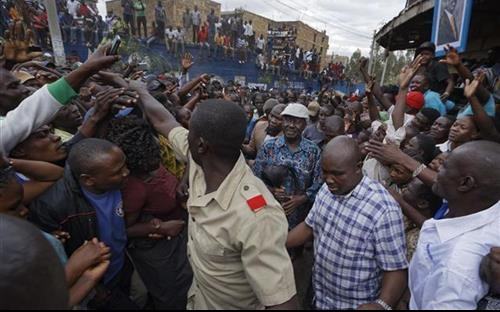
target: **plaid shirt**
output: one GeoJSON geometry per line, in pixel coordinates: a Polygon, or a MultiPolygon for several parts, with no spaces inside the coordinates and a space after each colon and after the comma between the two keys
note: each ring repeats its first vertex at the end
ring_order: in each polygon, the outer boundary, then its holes
{"type": "Polygon", "coordinates": [[[399,206],[382,185],[365,176],[358,186],[348,196],[336,196],[331,193],[326,184],[320,189],[315,203],[305,223],[313,229],[315,240],[315,263],[313,273],[313,280],[316,308],[323,310],[330,309],[356,309],[360,305],[375,301],[380,294],[383,271],[394,271],[407,269],[405,238],[402,212],[399,206]]]}

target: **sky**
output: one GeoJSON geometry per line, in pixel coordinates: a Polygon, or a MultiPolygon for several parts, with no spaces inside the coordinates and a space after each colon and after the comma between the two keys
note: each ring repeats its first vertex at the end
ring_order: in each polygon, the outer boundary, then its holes
{"type": "MultiPolygon", "coordinates": [[[[260,0],[256,1],[240,0],[215,0],[221,4],[223,12],[241,8],[278,21],[291,20],[300,20],[321,31],[326,30],[330,38],[330,45],[329,54],[349,56],[359,48],[365,56],[369,55],[374,30],[379,29],[387,22],[399,14],[406,4],[406,0],[260,0]]],[[[105,16],[105,0],[99,0],[99,11],[105,16]]]]}

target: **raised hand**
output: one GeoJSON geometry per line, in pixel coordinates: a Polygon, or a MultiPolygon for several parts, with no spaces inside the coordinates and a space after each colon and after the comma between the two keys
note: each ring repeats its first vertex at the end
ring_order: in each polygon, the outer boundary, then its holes
{"type": "Polygon", "coordinates": [[[188,53],[186,53],[183,57],[181,61],[182,72],[187,73],[189,70],[194,64],[194,63],[192,60],[192,55],[188,53]]]}
{"type": "Polygon", "coordinates": [[[112,111],[114,105],[123,106],[128,107],[132,107],[136,104],[138,96],[135,92],[129,91],[123,88],[119,89],[109,88],[96,94],[96,101],[94,103],[95,110],[94,115],[97,119],[101,120],[109,116],[112,111]]]}
{"type": "Polygon", "coordinates": [[[33,60],[35,58],[39,57],[44,53],[40,52],[28,52],[32,41],[33,35],[31,30],[25,30],[24,25],[21,21],[16,21],[5,34],[5,41],[3,47],[3,56],[4,60],[14,63],[22,63],[33,60]]]}
{"type": "Polygon", "coordinates": [[[98,73],[106,68],[110,67],[112,65],[116,62],[122,58],[120,56],[112,55],[107,55],[107,53],[111,47],[111,44],[107,44],[99,47],[92,55],[90,55],[86,62],[82,66],[89,72],[90,76],[98,73]]]}
{"type": "Polygon", "coordinates": [[[361,57],[358,62],[358,66],[359,65],[361,70],[367,69],[366,68],[366,67],[369,61],[369,59],[364,57],[361,57]]]}
{"type": "Polygon", "coordinates": [[[401,72],[399,78],[400,89],[406,89],[409,87],[410,83],[414,76],[415,76],[422,65],[422,59],[423,59],[422,55],[419,55],[409,66],[405,66],[401,72]]]}
{"type": "Polygon", "coordinates": [[[444,59],[440,60],[440,63],[452,66],[456,66],[455,67],[461,64],[461,60],[457,50],[453,47],[450,45],[448,45],[445,49],[446,53],[446,57],[444,59]]]}
{"type": "Polygon", "coordinates": [[[373,91],[375,85],[376,77],[377,76],[371,76],[370,79],[366,85],[365,91],[366,95],[371,95],[373,91]]]}
{"type": "Polygon", "coordinates": [[[466,84],[464,90],[464,96],[469,99],[476,95],[477,90],[480,85],[484,82],[485,77],[485,73],[481,72],[480,74],[476,76],[474,80],[471,83],[470,79],[466,79],[466,84]]]}

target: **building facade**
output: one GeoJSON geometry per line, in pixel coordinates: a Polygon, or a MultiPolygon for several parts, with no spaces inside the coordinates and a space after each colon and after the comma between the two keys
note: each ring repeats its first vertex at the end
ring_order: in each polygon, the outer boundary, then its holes
{"type": "MultiPolygon", "coordinates": [[[[210,14],[211,10],[214,10],[216,15],[220,17],[221,11],[221,4],[210,0],[160,0],[160,1],[165,9],[167,17],[167,26],[182,27],[183,25],[182,17],[187,8],[192,12],[197,5],[202,17],[202,22],[206,21],[207,16],[210,14]]],[[[146,7],[146,17],[149,31],[152,31],[152,24],[155,20],[155,8],[159,1],[157,0],[142,0],[146,7]]],[[[121,4],[121,0],[106,1],[107,12],[112,12],[117,16],[123,16],[123,9],[121,4]]]]}

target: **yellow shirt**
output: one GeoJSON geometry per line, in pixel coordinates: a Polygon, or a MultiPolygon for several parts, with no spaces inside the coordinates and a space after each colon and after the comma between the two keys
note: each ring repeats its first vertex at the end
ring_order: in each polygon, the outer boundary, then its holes
{"type": "Polygon", "coordinates": [[[188,309],[244,309],[257,310],[287,302],[296,295],[296,290],[292,263],[285,247],[288,231],[288,226],[284,211],[262,182],[254,176],[242,155],[231,172],[216,192],[207,195],[203,169],[194,162],[188,150],[188,131],[181,126],[171,131],[169,139],[178,156],[190,161],[190,195],[187,206],[190,217],[188,229],[189,236],[188,255],[194,274],[194,280],[188,296],[188,309]],[[252,201],[260,198],[266,201],[261,205],[251,205],[252,201]]]}

